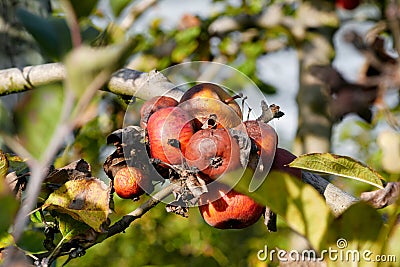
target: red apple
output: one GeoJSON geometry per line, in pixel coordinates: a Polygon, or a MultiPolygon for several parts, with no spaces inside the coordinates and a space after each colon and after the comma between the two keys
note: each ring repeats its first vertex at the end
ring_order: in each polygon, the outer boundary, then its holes
{"type": "Polygon", "coordinates": [[[148,120],[147,131],[149,141],[151,157],[159,159],[164,162],[171,164],[181,164],[183,159],[183,155],[186,149],[187,143],[194,133],[191,118],[187,112],[178,107],[169,107],[167,108],[161,109],[153,113],[148,120]],[[172,146],[169,141],[174,139],[180,142],[180,148],[172,146]]]}
{"type": "Polygon", "coordinates": [[[118,171],[114,177],[113,184],[115,191],[120,198],[129,199],[133,199],[138,197],[146,192],[152,192],[153,188],[150,177],[143,172],[143,171],[138,168],[134,167],[124,167],[118,171]]]}
{"type": "Polygon", "coordinates": [[[221,184],[217,186],[213,183],[213,187],[209,187],[210,191],[204,194],[200,197],[200,204],[199,209],[202,217],[210,226],[221,229],[239,229],[247,227],[255,223],[261,216],[265,208],[248,196],[230,189],[226,186],[221,184]]]}
{"type": "Polygon", "coordinates": [[[204,129],[196,132],[191,138],[186,147],[185,156],[188,165],[197,167],[201,172],[209,176],[210,178],[215,179],[224,173],[241,167],[240,158],[240,151],[239,146],[235,140],[230,135],[226,129],[204,129]]]}

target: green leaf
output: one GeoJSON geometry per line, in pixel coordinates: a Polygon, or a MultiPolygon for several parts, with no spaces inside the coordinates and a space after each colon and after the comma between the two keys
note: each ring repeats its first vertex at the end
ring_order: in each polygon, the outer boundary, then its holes
{"type": "Polygon", "coordinates": [[[256,71],[256,67],[257,59],[255,58],[246,58],[244,62],[240,65],[239,65],[237,69],[242,72],[246,75],[249,76],[253,76],[253,75],[256,71]]]}
{"type": "Polygon", "coordinates": [[[133,47],[133,40],[128,40],[122,44],[98,48],[94,48],[84,45],[83,45],[78,48],[73,50],[65,59],[65,63],[67,74],[66,84],[75,94],[78,97],[82,96],[88,87],[92,84],[93,80],[97,81],[96,87],[100,88],[105,84],[112,73],[121,67],[126,58],[130,53],[133,47]],[[99,74],[101,74],[101,79],[99,79],[99,74]],[[102,84],[99,83],[101,80],[102,84]]]}
{"type": "Polygon", "coordinates": [[[264,52],[264,42],[260,41],[256,42],[249,42],[243,43],[242,48],[243,53],[247,56],[246,57],[255,61],[258,56],[262,53],[264,52]]]}
{"type": "Polygon", "coordinates": [[[40,211],[37,211],[35,212],[30,215],[30,219],[32,223],[40,224],[43,223],[42,216],[40,211]]]}
{"type": "MultiPolygon", "coordinates": [[[[368,250],[374,255],[380,254],[384,241],[379,238],[381,230],[385,228],[383,222],[381,214],[374,208],[363,202],[358,202],[349,207],[341,216],[333,221],[329,227],[326,238],[328,247],[323,248],[329,250],[334,250],[338,251],[338,255],[342,254],[347,256],[351,256],[355,254],[348,254],[351,252],[360,253],[358,266],[371,266],[369,262],[363,258],[363,255],[372,255],[370,254],[362,254],[368,250]]],[[[330,260],[328,264],[330,266],[343,266],[343,260],[339,260],[336,258],[326,257],[325,260],[330,260]]]]}
{"type": "Polygon", "coordinates": [[[331,174],[344,177],[349,178],[367,183],[375,186],[379,188],[383,188],[382,180],[384,178],[371,168],[356,160],[350,157],[346,156],[341,156],[329,153],[311,153],[309,154],[301,155],[291,163],[290,162],[289,166],[299,168],[304,170],[313,171],[325,174],[331,174]]]}
{"type": "Polygon", "coordinates": [[[60,60],[72,47],[72,43],[69,28],[65,20],[66,19],[53,17],[47,18],[43,18],[27,11],[23,9],[17,9],[17,15],[19,19],[27,30],[33,37],[37,42],[43,51],[51,58],[55,60],[60,60]]]}
{"type": "Polygon", "coordinates": [[[45,235],[42,232],[35,229],[30,229],[25,231],[24,231],[21,237],[17,242],[17,245],[24,250],[29,252],[32,253],[40,253],[46,251],[43,244],[45,239],[45,235]]]}
{"type": "Polygon", "coordinates": [[[19,205],[18,201],[10,194],[6,195],[0,195],[0,201],[1,205],[0,212],[0,236],[8,232],[10,225],[13,223],[14,217],[18,209],[19,205]]]}
{"type": "Polygon", "coordinates": [[[94,27],[90,25],[86,26],[81,29],[82,42],[91,45],[89,44],[93,44],[99,37],[99,36],[101,33],[99,30],[94,27]]]}
{"type": "Polygon", "coordinates": [[[194,41],[187,44],[181,44],[175,47],[176,48],[172,51],[171,58],[172,60],[176,62],[181,62],[186,58],[190,56],[197,48],[198,46],[198,42],[196,41],[194,41]]]}
{"type": "Polygon", "coordinates": [[[16,155],[12,155],[7,153],[8,154],[6,154],[9,165],[9,171],[13,171],[16,172],[17,175],[21,175],[21,174],[26,172],[28,169],[29,168],[25,160],[20,157],[16,155]]]}
{"type": "Polygon", "coordinates": [[[26,96],[25,103],[18,108],[15,115],[16,119],[18,136],[22,144],[31,154],[34,158],[39,159],[43,156],[42,154],[47,147],[54,133],[54,131],[60,119],[63,100],[63,92],[62,88],[58,83],[33,90],[30,94],[26,96]]]}
{"type": "Polygon", "coordinates": [[[201,32],[201,31],[200,27],[196,26],[198,27],[191,27],[187,29],[177,32],[175,36],[174,37],[177,43],[183,43],[187,44],[194,41],[194,39],[198,37],[201,32]]]}
{"type": "Polygon", "coordinates": [[[227,174],[222,177],[222,182],[226,183],[230,185],[235,185],[234,189],[251,197],[258,202],[267,206],[284,220],[290,228],[306,237],[313,247],[317,249],[324,245],[324,238],[330,222],[333,220],[333,216],[329,208],[319,193],[312,187],[285,173],[281,172],[273,171],[269,173],[265,181],[253,192],[249,192],[249,186],[252,179],[252,171],[247,169],[245,173],[235,186],[237,173],[227,174]]]}
{"type": "Polygon", "coordinates": [[[93,10],[96,5],[98,1],[96,0],[84,0],[86,1],[78,0],[70,0],[70,2],[72,5],[74,9],[76,15],[79,19],[85,17],[89,16],[93,10]]]}
{"type": "Polygon", "coordinates": [[[65,213],[69,215],[74,219],[86,224],[98,232],[104,232],[103,225],[107,220],[109,212],[109,201],[111,188],[102,181],[96,178],[90,178],[86,179],[81,179],[68,181],[62,186],[51,194],[45,202],[41,209],[55,210],[60,213],[65,213]]]}
{"type": "Polygon", "coordinates": [[[124,9],[128,6],[127,5],[131,3],[131,0],[111,0],[110,3],[110,5],[115,16],[119,16],[123,9],[124,9]]]}
{"type": "MultiPolygon", "coordinates": [[[[12,235],[8,233],[3,233],[5,234],[0,233],[0,248],[3,248],[14,244],[14,239],[12,235]]],[[[1,257],[0,259],[0,264],[1,262],[1,257]]]]}
{"type": "MultiPolygon", "coordinates": [[[[399,244],[400,236],[400,224],[396,223],[391,230],[389,237],[388,235],[387,245],[385,249],[385,254],[388,255],[400,255],[400,248],[399,244]]],[[[397,256],[397,260],[399,260],[399,256],[397,256]]]]}
{"type": "Polygon", "coordinates": [[[60,213],[58,213],[56,217],[58,224],[59,229],[65,241],[68,241],[78,237],[82,238],[89,232],[91,228],[86,224],[81,222],[74,219],[70,216],[66,214],[60,213]]]}

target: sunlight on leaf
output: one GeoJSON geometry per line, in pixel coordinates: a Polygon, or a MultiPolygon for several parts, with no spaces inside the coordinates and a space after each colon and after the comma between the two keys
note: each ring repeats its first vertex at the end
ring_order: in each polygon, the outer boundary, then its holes
{"type": "Polygon", "coordinates": [[[3,186],[3,181],[7,173],[9,164],[5,152],[4,154],[2,150],[0,150],[0,182],[1,180],[0,188],[0,192],[2,192],[3,186]]]}
{"type": "Polygon", "coordinates": [[[312,171],[325,174],[331,174],[348,178],[356,180],[370,184],[379,188],[384,188],[382,183],[383,177],[375,171],[369,167],[358,161],[350,157],[337,155],[328,153],[312,153],[308,154],[302,155],[289,164],[290,167],[294,167],[305,170],[312,171]]]}
{"type": "Polygon", "coordinates": [[[14,239],[12,235],[8,233],[3,234],[5,235],[0,234],[0,248],[3,248],[11,245],[14,244],[14,239]]]}
{"type": "MultiPolygon", "coordinates": [[[[285,221],[290,228],[307,238],[313,247],[317,249],[321,247],[325,242],[324,238],[330,222],[333,218],[331,211],[320,194],[312,187],[285,173],[274,171],[270,172],[267,178],[256,191],[249,193],[249,185],[252,178],[251,171],[247,171],[240,181],[234,186],[235,190],[250,196],[260,203],[267,206],[285,221]]],[[[224,183],[230,184],[230,180],[233,181],[238,180],[233,178],[234,174],[229,179],[228,176],[222,178],[224,183]]]]}
{"type": "Polygon", "coordinates": [[[109,212],[109,200],[111,188],[106,185],[103,181],[95,178],[90,178],[88,179],[81,179],[69,181],[51,194],[42,207],[44,209],[55,210],[61,213],[66,213],[76,220],[83,222],[98,232],[104,232],[103,225],[107,220],[109,212]]]}
{"type": "Polygon", "coordinates": [[[348,209],[338,218],[333,221],[329,227],[326,238],[329,245],[328,249],[335,250],[339,253],[333,254],[337,258],[325,256],[325,260],[329,260],[329,266],[344,266],[343,262],[351,262],[354,258],[357,262],[357,266],[377,266],[375,265],[369,265],[374,261],[369,261],[363,256],[367,255],[372,260],[374,256],[379,254],[384,243],[379,238],[380,231],[383,227],[383,222],[382,217],[377,210],[365,203],[360,202],[353,205],[348,209]],[[363,254],[363,253],[370,250],[371,254],[363,254]],[[341,259],[337,257],[343,257],[341,259]]]}

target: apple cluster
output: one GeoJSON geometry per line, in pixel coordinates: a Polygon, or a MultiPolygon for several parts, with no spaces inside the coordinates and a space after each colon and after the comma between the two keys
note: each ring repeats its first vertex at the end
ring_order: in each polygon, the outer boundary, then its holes
{"type": "MultiPolygon", "coordinates": [[[[192,206],[198,206],[202,217],[211,226],[222,229],[237,229],[247,227],[255,223],[263,214],[265,207],[246,195],[238,192],[219,181],[224,175],[234,173],[238,170],[250,169],[255,177],[264,179],[272,168],[287,172],[301,179],[301,172],[284,166],[296,157],[289,152],[277,147],[278,137],[273,127],[261,120],[251,120],[243,121],[242,110],[236,100],[239,96],[232,96],[218,85],[210,83],[200,83],[187,90],[179,101],[167,96],[157,96],[144,103],[140,111],[141,116],[140,127],[144,130],[146,150],[151,163],[163,179],[168,179],[172,182],[179,182],[183,189],[175,193],[176,199],[173,204],[179,207],[170,209],[183,216],[185,208],[192,206]]],[[[152,180],[150,173],[134,167],[123,167],[113,176],[115,192],[122,198],[135,198],[148,191],[142,189],[143,185],[148,189],[152,190],[152,180]]]]}

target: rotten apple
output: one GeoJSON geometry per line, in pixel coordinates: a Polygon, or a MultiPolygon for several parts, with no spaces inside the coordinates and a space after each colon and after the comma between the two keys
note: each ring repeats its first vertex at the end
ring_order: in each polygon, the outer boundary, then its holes
{"type": "Polygon", "coordinates": [[[187,144],[194,132],[190,115],[185,111],[179,107],[167,107],[154,112],[150,117],[147,124],[147,131],[150,149],[150,154],[152,158],[156,158],[164,162],[171,164],[181,164],[183,160],[183,153],[185,152],[187,144]],[[178,147],[171,144],[171,140],[175,140],[179,141],[178,147]]]}
{"type": "Polygon", "coordinates": [[[248,196],[240,193],[234,190],[231,190],[226,186],[222,184],[214,185],[209,189],[209,191],[201,196],[199,201],[200,203],[199,210],[203,218],[210,226],[221,229],[239,229],[247,227],[258,221],[264,211],[264,207],[248,196]]]}
{"type": "Polygon", "coordinates": [[[115,191],[119,197],[126,199],[134,199],[138,197],[146,192],[150,192],[153,190],[153,186],[149,177],[149,176],[144,173],[141,169],[134,167],[124,167],[118,171],[114,177],[113,184],[115,191]]]}
{"type": "Polygon", "coordinates": [[[237,143],[225,129],[220,128],[216,129],[205,129],[197,131],[191,138],[188,143],[186,148],[185,155],[186,160],[189,166],[195,166],[203,173],[209,176],[210,178],[215,179],[226,172],[234,170],[241,167],[240,158],[240,151],[239,146],[237,143]]]}

